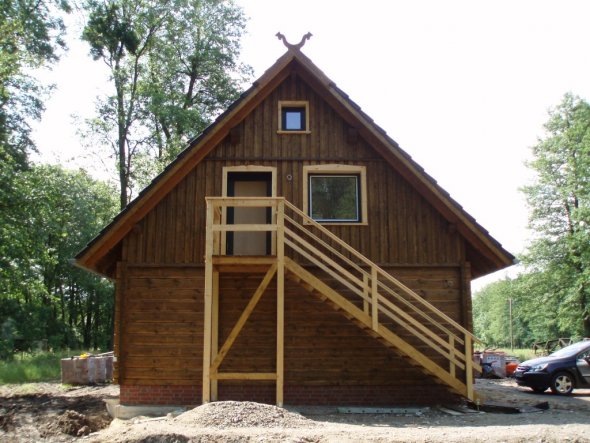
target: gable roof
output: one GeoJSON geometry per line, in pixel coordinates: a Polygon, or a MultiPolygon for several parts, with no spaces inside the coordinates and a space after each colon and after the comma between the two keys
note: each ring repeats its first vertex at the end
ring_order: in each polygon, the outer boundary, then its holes
{"type": "Polygon", "coordinates": [[[228,135],[230,130],[242,120],[289,75],[294,71],[300,76],[350,124],[371,146],[431,204],[443,215],[446,219],[467,241],[467,255],[472,264],[472,276],[476,278],[514,264],[514,256],[507,251],[471,216],[391,138],[315,65],[298,48],[291,48],[270,68],[200,135],[189,142],[187,147],[130,203],[75,257],[75,265],[108,277],[114,277],[114,266],[120,251],[120,243],[127,233],[210,152],[228,135]]]}

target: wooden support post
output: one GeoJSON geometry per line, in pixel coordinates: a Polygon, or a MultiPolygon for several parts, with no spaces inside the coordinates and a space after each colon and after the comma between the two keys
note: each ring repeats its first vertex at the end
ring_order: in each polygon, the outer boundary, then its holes
{"type": "MultiPolygon", "coordinates": [[[[222,232],[214,232],[213,241],[213,254],[217,255],[221,255],[221,244],[222,246],[221,236],[226,234],[222,232]]],[[[216,207],[212,209],[214,214],[213,224],[216,225],[225,224],[222,218],[221,208],[216,207]]]]}
{"type": "Polygon", "coordinates": [[[474,401],[473,380],[473,356],[472,339],[470,335],[466,334],[465,337],[465,362],[466,380],[467,394],[467,398],[474,401]]]}
{"type": "MultiPolygon", "coordinates": [[[[219,338],[219,272],[215,271],[213,273],[213,280],[212,285],[213,289],[212,296],[212,329],[211,360],[214,361],[217,355],[219,338]]],[[[217,379],[212,377],[214,375],[210,373],[211,381],[211,401],[218,401],[218,383],[217,379]]]]}
{"type": "Polygon", "coordinates": [[[367,274],[363,274],[363,312],[369,315],[369,302],[368,300],[370,296],[369,283],[368,281],[369,279],[367,274]]]}
{"type": "Polygon", "coordinates": [[[116,383],[120,384],[124,383],[125,376],[126,352],[123,341],[124,329],[126,324],[125,317],[125,294],[127,291],[127,262],[117,262],[117,276],[115,297],[115,320],[114,341],[114,360],[116,372],[116,383]]]}
{"type": "Polygon", "coordinates": [[[371,280],[372,312],[371,316],[372,318],[372,328],[374,331],[378,331],[379,322],[378,319],[378,282],[377,269],[374,265],[371,269],[371,280]]]}
{"type": "Polygon", "coordinates": [[[205,264],[205,280],[204,303],[204,332],[203,363],[202,372],[203,376],[202,387],[202,403],[208,403],[211,399],[211,380],[210,376],[212,331],[212,310],[213,288],[213,265],[212,261],[213,249],[213,222],[215,209],[211,203],[207,201],[206,227],[205,264]]]}
{"type": "Polygon", "coordinates": [[[454,362],[455,358],[455,342],[454,337],[453,335],[449,335],[449,358],[450,368],[449,372],[452,377],[456,377],[456,367],[454,362]]]}
{"type": "Polygon", "coordinates": [[[284,371],[284,271],[285,267],[284,246],[284,201],[279,201],[277,208],[277,239],[276,243],[277,255],[277,338],[276,342],[277,346],[276,353],[276,400],[277,406],[282,407],[283,403],[284,371]]]}

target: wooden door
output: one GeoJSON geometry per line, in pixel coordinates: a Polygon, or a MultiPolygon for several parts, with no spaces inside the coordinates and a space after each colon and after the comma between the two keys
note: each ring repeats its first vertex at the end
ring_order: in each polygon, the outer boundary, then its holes
{"type": "MultiPolygon", "coordinates": [[[[262,197],[271,196],[272,178],[270,173],[262,172],[230,172],[227,176],[227,192],[230,197],[262,197]]],[[[228,255],[270,255],[271,249],[270,232],[247,232],[240,232],[228,233],[226,242],[228,255]]],[[[270,208],[229,208],[227,214],[228,224],[263,224],[271,222],[271,213],[270,208]]]]}

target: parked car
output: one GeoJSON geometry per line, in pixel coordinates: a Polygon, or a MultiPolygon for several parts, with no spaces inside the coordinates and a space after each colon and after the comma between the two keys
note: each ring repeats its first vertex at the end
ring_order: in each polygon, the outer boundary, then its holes
{"type": "Polygon", "coordinates": [[[542,393],[549,387],[553,393],[560,395],[570,395],[575,388],[590,388],[590,338],[565,347],[547,356],[526,361],[520,364],[514,373],[515,380],[519,386],[526,386],[538,393],[542,393]]]}

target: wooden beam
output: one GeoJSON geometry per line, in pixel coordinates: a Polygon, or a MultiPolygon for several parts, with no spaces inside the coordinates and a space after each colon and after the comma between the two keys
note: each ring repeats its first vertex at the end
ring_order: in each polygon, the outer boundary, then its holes
{"type": "Polygon", "coordinates": [[[276,231],[276,226],[271,224],[235,224],[221,225],[222,224],[213,226],[213,230],[216,232],[239,232],[246,231],[246,232],[253,231],[276,231]]]}
{"type": "Polygon", "coordinates": [[[212,378],[214,378],[217,380],[277,380],[277,374],[273,373],[216,373],[212,374],[212,378]]]}
{"type": "Polygon", "coordinates": [[[363,274],[363,310],[365,314],[369,315],[369,301],[368,303],[370,290],[369,289],[368,274],[364,273],[363,274]]]}
{"type": "Polygon", "coordinates": [[[217,207],[276,207],[279,201],[284,199],[281,197],[217,197],[207,196],[206,200],[217,207]]]}
{"type": "Polygon", "coordinates": [[[473,351],[471,337],[466,335],[465,340],[465,344],[466,366],[465,370],[466,378],[467,396],[470,400],[474,400],[473,379],[473,361],[472,357],[473,351]]]}
{"type": "Polygon", "coordinates": [[[217,371],[220,365],[238,336],[247,320],[251,314],[277,270],[277,264],[273,263],[265,275],[262,281],[258,287],[227,338],[210,367],[210,370],[217,371]]]}
{"type": "MultiPolygon", "coordinates": [[[[213,361],[216,357],[218,352],[219,330],[219,272],[213,271],[213,278],[212,309],[212,322],[211,355],[213,361]]],[[[211,379],[211,397],[212,401],[218,401],[218,386],[217,379],[211,379]]]]}
{"type": "Polygon", "coordinates": [[[212,259],[214,266],[225,265],[263,265],[267,267],[275,263],[276,261],[276,257],[270,256],[217,256],[212,259]]]}
{"type": "MultiPolygon", "coordinates": [[[[453,354],[455,351],[455,345],[454,336],[450,335],[449,338],[450,357],[449,360],[450,367],[449,371],[452,377],[456,377],[456,374],[455,365],[452,358],[453,354]]],[[[465,356],[467,358],[471,358],[470,354],[465,356]]]]}
{"type": "Polygon", "coordinates": [[[379,308],[378,302],[379,298],[378,287],[378,279],[377,268],[373,266],[371,269],[371,295],[372,303],[371,301],[372,308],[372,312],[371,316],[372,322],[372,328],[375,332],[378,330],[379,322],[378,318],[379,308]]]}
{"type": "Polygon", "coordinates": [[[285,234],[284,221],[284,202],[280,200],[277,210],[277,240],[276,244],[277,254],[277,313],[276,366],[276,400],[277,406],[282,407],[283,403],[284,373],[284,283],[285,257],[284,253],[285,245],[284,238],[285,234]]]}
{"type": "Polygon", "coordinates": [[[214,243],[213,232],[212,228],[214,219],[214,209],[211,205],[207,204],[206,223],[205,263],[205,278],[204,301],[204,334],[203,357],[203,365],[202,372],[203,376],[202,387],[202,403],[208,403],[211,399],[211,383],[210,372],[211,363],[212,322],[213,284],[213,266],[212,259],[214,243]]]}

